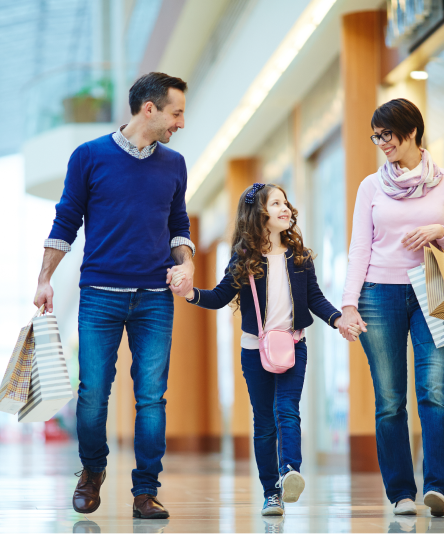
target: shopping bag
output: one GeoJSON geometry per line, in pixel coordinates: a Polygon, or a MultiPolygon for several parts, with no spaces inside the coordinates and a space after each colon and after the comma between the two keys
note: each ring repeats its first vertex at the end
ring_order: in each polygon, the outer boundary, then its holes
{"type": "Polygon", "coordinates": [[[438,318],[429,316],[428,298],[427,295],[426,283],[425,266],[423,262],[420,266],[407,271],[410,280],[416,296],[436,347],[439,348],[444,346],[444,321],[438,318]]]}
{"type": "MultiPolygon", "coordinates": [[[[27,402],[30,384],[32,359],[34,351],[34,342],[33,325],[32,320],[24,327],[21,330],[12,355],[10,359],[3,379],[0,385],[0,411],[13,414],[17,413],[27,402]]],[[[43,305],[36,313],[34,317],[41,314],[44,309],[43,305]]]]}
{"type": "Polygon", "coordinates": [[[52,314],[47,314],[33,319],[33,326],[35,341],[35,349],[32,361],[32,370],[28,401],[24,407],[19,411],[18,422],[40,422],[48,420],[73,397],[59,332],[56,317],[52,314]]]}
{"type": "Polygon", "coordinates": [[[424,246],[425,274],[429,315],[440,319],[444,319],[444,253],[430,243],[430,248],[424,246]]]}

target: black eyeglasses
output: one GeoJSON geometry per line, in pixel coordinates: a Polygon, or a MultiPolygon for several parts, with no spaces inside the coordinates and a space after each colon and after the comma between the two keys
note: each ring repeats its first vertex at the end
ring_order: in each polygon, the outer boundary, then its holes
{"type": "Polygon", "coordinates": [[[383,131],[380,135],[376,134],[372,135],[370,138],[375,145],[379,145],[381,139],[385,142],[389,142],[392,138],[392,131],[388,130],[383,131]]]}

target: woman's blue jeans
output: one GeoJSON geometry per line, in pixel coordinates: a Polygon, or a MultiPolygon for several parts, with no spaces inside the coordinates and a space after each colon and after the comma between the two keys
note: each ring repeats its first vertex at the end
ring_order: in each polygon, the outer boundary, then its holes
{"type": "Polygon", "coordinates": [[[419,414],[421,420],[424,455],[424,493],[433,490],[444,494],[444,463],[442,449],[444,442],[444,348],[436,348],[411,284],[384,284],[365,282],[362,289],[358,310],[366,324],[368,332],[361,334],[360,339],[369,362],[376,398],[376,436],[379,463],[388,498],[393,503],[405,498],[415,499],[417,490],[415,482],[409,439],[406,405],[407,399],[407,338],[410,331],[414,351],[415,371],[415,383],[419,414]]]}
{"type": "Polygon", "coordinates": [[[136,403],[135,437],[134,444],[137,469],[132,470],[133,496],[147,493],[157,496],[158,475],[162,470],[161,460],[165,452],[165,427],[166,423],[164,395],[167,387],[173,320],[173,296],[170,291],[158,292],[143,291],[119,293],[86,287],[81,289],[79,313],[79,355],[80,381],[77,408],[77,426],[80,459],[83,465],[96,473],[106,468],[108,451],[106,435],[106,423],[108,411],[108,401],[116,371],[117,352],[121,341],[124,327],[126,327],[132,357],[131,376],[134,382],[134,392],[136,403]]]}
{"type": "Polygon", "coordinates": [[[242,349],[241,356],[242,369],[247,384],[254,417],[254,450],[260,478],[264,491],[264,496],[267,497],[279,492],[276,486],[280,476],[289,471],[288,465],[299,472],[302,461],[301,452],[301,435],[299,406],[305,375],[307,359],[307,348],[305,342],[301,341],[295,345],[295,365],[283,374],[270,373],[263,368],[260,359],[259,350],[242,349]]]}

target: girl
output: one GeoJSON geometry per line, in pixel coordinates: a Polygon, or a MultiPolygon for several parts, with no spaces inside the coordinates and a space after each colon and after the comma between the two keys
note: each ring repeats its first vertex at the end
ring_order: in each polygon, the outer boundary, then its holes
{"type": "MultiPolygon", "coordinates": [[[[304,247],[301,232],[296,225],[297,212],[290,204],[283,189],[276,185],[256,183],[243,192],[239,202],[232,245],[232,256],[223,279],[214,290],[193,289],[186,297],[189,302],[208,309],[220,309],[234,299],[242,314],[241,360],[243,372],[247,384],[254,415],[254,446],[256,460],[265,498],[261,515],[284,515],[284,502],[297,502],[306,484],[299,472],[301,464],[301,437],[299,403],[301,397],[307,359],[307,349],[303,330],[313,322],[310,310],[334,328],[341,315],[324,297],[317,283],[311,251],[304,247]],[[282,374],[269,373],[262,366],[259,354],[258,327],[253,297],[248,275],[253,273],[256,284],[260,310],[265,332],[274,329],[287,330],[293,333],[295,341],[295,365],[282,374]]],[[[354,325],[348,329],[349,337],[354,340],[359,336],[360,326],[354,325]]],[[[172,283],[179,286],[184,274],[174,272],[172,283]]]]}

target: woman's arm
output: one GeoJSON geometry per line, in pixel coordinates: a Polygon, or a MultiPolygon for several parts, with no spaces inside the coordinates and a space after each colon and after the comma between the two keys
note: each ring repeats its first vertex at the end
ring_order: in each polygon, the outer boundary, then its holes
{"type": "Polygon", "coordinates": [[[372,213],[373,185],[370,180],[366,180],[360,184],[356,200],[353,219],[352,236],[349,253],[349,260],[346,281],[343,294],[342,307],[351,306],[358,307],[358,302],[363,284],[367,273],[371,255],[373,236],[373,218],[372,213]]]}
{"type": "Polygon", "coordinates": [[[372,198],[373,198],[372,184],[370,180],[366,180],[360,185],[356,199],[353,220],[352,236],[349,253],[349,260],[346,281],[343,294],[342,307],[342,316],[337,325],[342,336],[349,341],[352,341],[348,327],[352,324],[357,324],[363,332],[367,331],[366,324],[362,319],[357,309],[361,290],[367,273],[371,255],[373,236],[372,198]]]}

